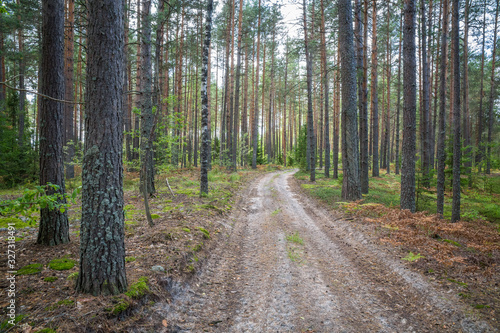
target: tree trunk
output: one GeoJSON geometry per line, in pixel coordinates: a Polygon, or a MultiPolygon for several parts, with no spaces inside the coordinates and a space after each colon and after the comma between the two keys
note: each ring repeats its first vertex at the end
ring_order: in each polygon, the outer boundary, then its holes
{"type": "MultiPolygon", "coordinates": [[[[42,43],[41,66],[41,93],[60,100],[64,99],[64,0],[42,0],[42,43]]],[[[60,187],[56,192],[64,196],[65,192],[63,161],[63,126],[64,108],[62,103],[46,98],[40,97],[41,101],[40,108],[40,185],[45,186],[48,182],[60,187]]],[[[37,243],[52,246],[69,242],[69,227],[67,213],[63,213],[58,209],[42,208],[40,212],[40,222],[37,243]]],[[[46,194],[54,194],[55,192],[49,189],[46,194]]],[[[60,199],[59,203],[64,204],[66,199],[60,199]]]]}
{"type": "MultiPolygon", "coordinates": [[[[361,92],[360,95],[360,135],[359,133],[360,141],[360,156],[361,162],[360,167],[361,189],[362,193],[367,194],[369,191],[369,165],[368,146],[369,142],[368,135],[368,106],[367,102],[368,94],[368,43],[367,45],[368,37],[368,0],[364,0],[364,10],[363,39],[357,42],[362,46],[362,65],[363,67],[361,92]]],[[[361,11],[361,7],[355,11],[361,11]]],[[[356,16],[361,15],[361,12],[356,16]]]]}
{"type": "MultiPolygon", "coordinates": [[[[74,49],[74,0],[68,0],[66,29],[65,48],[65,74],[64,72],[65,80],[65,100],[70,101],[74,101],[74,63],[73,59],[74,49]]],[[[67,148],[65,159],[65,165],[66,177],[70,179],[75,177],[72,161],[74,156],[74,139],[73,118],[74,104],[68,103],[64,103],[64,109],[65,127],[64,144],[67,148]]]]}
{"type": "Polygon", "coordinates": [[[387,61],[386,67],[387,75],[387,98],[385,119],[384,120],[385,124],[384,139],[385,143],[384,156],[384,163],[388,174],[390,174],[390,118],[391,84],[391,76],[392,68],[391,70],[392,54],[390,35],[390,10],[387,6],[387,41],[386,45],[387,61]]]}
{"type": "Polygon", "coordinates": [[[438,165],[437,172],[437,214],[443,217],[444,203],[445,175],[445,163],[446,157],[445,142],[446,118],[445,120],[446,98],[446,70],[447,48],[448,20],[448,0],[443,0],[443,24],[441,36],[441,54],[440,77],[440,100],[439,123],[437,150],[437,161],[438,165]]]}
{"type": "Polygon", "coordinates": [[[379,149],[378,145],[379,137],[379,129],[378,106],[378,69],[377,46],[377,4],[376,0],[373,0],[372,30],[372,59],[371,82],[371,102],[372,124],[372,155],[373,153],[372,174],[373,177],[379,177],[379,149]]]}
{"type": "Polygon", "coordinates": [[[493,125],[495,121],[493,110],[495,102],[495,97],[494,97],[496,89],[495,72],[495,68],[497,44],[498,19],[500,7],[500,1],[498,0],[496,2],[495,24],[494,29],[493,47],[492,60],[491,81],[490,92],[489,100],[490,99],[489,107],[488,126],[488,136],[487,157],[486,155],[487,160],[486,171],[485,169],[486,174],[490,174],[491,170],[491,157],[492,139],[493,125]]]}
{"type": "Polygon", "coordinates": [[[349,200],[358,200],[362,198],[359,171],[359,157],[357,117],[356,92],[356,66],[355,62],[354,37],[352,25],[352,9],[350,0],[339,0],[338,4],[339,18],[339,43],[341,66],[342,92],[342,133],[343,141],[342,150],[343,170],[342,199],[349,200]]]}
{"type": "Polygon", "coordinates": [[[404,92],[403,115],[403,136],[402,155],[401,182],[401,192],[400,205],[401,209],[407,209],[414,213],[416,209],[415,196],[415,165],[416,143],[416,57],[415,34],[415,15],[416,9],[415,0],[405,0],[404,5],[403,52],[403,63],[404,79],[403,84],[404,92]]]}
{"type": "Polygon", "coordinates": [[[396,134],[396,142],[395,171],[395,175],[399,174],[400,166],[399,150],[400,144],[400,117],[401,95],[401,75],[402,53],[402,37],[403,17],[403,13],[401,13],[400,26],[399,42],[398,71],[397,105],[396,116],[396,126],[395,130],[396,134]]]}
{"type": "Polygon", "coordinates": [[[86,97],[86,137],[83,163],[82,186],[82,219],[81,226],[80,269],[75,289],[79,292],[99,295],[118,294],[127,291],[127,282],[125,268],[124,228],[124,215],[122,150],[123,132],[116,129],[121,129],[123,122],[123,110],[122,96],[123,92],[124,48],[123,1],[107,0],[104,6],[102,0],[88,0],[88,11],[89,9],[87,68],[86,81],[87,90],[86,97]]]}
{"type": "Polygon", "coordinates": [[[243,7],[243,0],[240,0],[239,16],[238,23],[238,29],[237,52],[236,79],[235,92],[235,100],[234,113],[233,136],[232,166],[233,171],[237,171],[237,142],[238,138],[239,116],[240,92],[241,70],[241,57],[242,49],[241,45],[243,32],[242,31],[243,7]]]}
{"type": "Polygon", "coordinates": [[[453,60],[453,121],[454,125],[453,138],[454,142],[453,151],[453,192],[452,211],[451,222],[458,222],[460,219],[461,183],[460,185],[461,149],[460,98],[460,65],[459,34],[459,0],[453,0],[452,25],[452,34],[451,38],[453,45],[452,62],[453,60]]]}
{"type": "Polygon", "coordinates": [[[254,111],[252,133],[253,148],[252,161],[252,168],[255,169],[257,168],[257,160],[258,138],[258,97],[259,75],[259,66],[260,44],[260,36],[261,14],[261,0],[259,0],[258,11],[259,11],[259,15],[257,31],[257,56],[256,67],[255,92],[254,111]]]}
{"type": "MultiPolygon", "coordinates": [[[[19,59],[19,111],[18,134],[18,145],[22,148],[24,144],[25,121],[26,113],[25,107],[26,97],[25,85],[24,81],[25,77],[26,65],[24,51],[24,38],[23,34],[22,23],[18,31],[18,41],[20,58],[19,59]]],[[[17,5],[21,7],[20,1],[21,0],[17,0],[17,5]]],[[[20,21],[23,19],[19,16],[18,19],[20,21]]]]}
{"type": "Polygon", "coordinates": [[[429,177],[430,171],[430,158],[429,154],[430,150],[429,133],[429,124],[430,102],[430,79],[427,50],[427,29],[425,11],[425,0],[420,0],[421,6],[421,11],[422,53],[422,90],[423,94],[422,99],[423,111],[422,109],[423,118],[421,122],[423,142],[421,143],[423,147],[421,159],[422,159],[423,184],[426,188],[430,186],[430,181],[429,177]]]}
{"type": "Polygon", "coordinates": [[[468,56],[468,47],[469,25],[469,16],[470,0],[465,0],[464,25],[463,55],[464,59],[464,63],[463,67],[464,73],[464,84],[463,103],[464,101],[463,110],[464,115],[463,124],[463,130],[464,146],[466,147],[465,154],[467,161],[464,162],[465,172],[469,177],[469,188],[473,187],[472,186],[472,174],[471,145],[470,120],[469,99],[469,95],[468,56]]]}
{"type": "MultiPolygon", "coordinates": [[[[307,9],[306,4],[306,0],[303,0],[303,12],[304,34],[304,39],[306,58],[307,84],[308,112],[307,110],[307,133],[308,139],[309,153],[310,181],[313,182],[315,181],[315,149],[314,126],[313,114],[312,95],[312,55],[309,49],[309,43],[307,31],[306,11],[307,9]]],[[[352,33],[352,27],[351,30],[352,33]]]]}
{"type": "Polygon", "coordinates": [[[485,42],[486,36],[485,32],[486,26],[486,10],[487,6],[485,0],[483,11],[483,18],[482,41],[482,46],[481,67],[480,82],[479,103],[479,107],[477,125],[477,134],[476,145],[477,149],[476,158],[476,163],[478,167],[478,172],[481,172],[482,166],[482,162],[484,154],[484,144],[482,139],[483,133],[483,124],[484,120],[483,113],[484,82],[484,73],[485,51],[485,42]]]}
{"type": "Polygon", "coordinates": [[[202,110],[201,127],[202,131],[201,142],[201,172],[200,191],[200,195],[208,195],[208,177],[209,161],[211,146],[210,132],[208,127],[209,123],[208,94],[207,93],[209,88],[207,84],[208,74],[209,76],[208,69],[209,53],[211,38],[212,20],[213,4],[213,0],[208,0],[204,42],[203,48],[202,61],[201,93],[202,105],[202,110]]]}
{"type": "Polygon", "coordinates": [[[151,0],[146,0],[142,2],[141,15],[141,62],[140,96],[141,138],[141,171],[141,188],[146,187],[149,196],[155,193],[153,156],[152,147],[153,122],[154,122],[152,110],[152,78],[151,55],[151,19],[150,15],[151,5],[151,0]]]}
{"type": "MultiPolygon", "coordinates": [[[[330,113],[329,106],[329,97],[328,72],[327,63],[326,48],[326,44],[325,13],[324,2],[325,1],[321,0],[321,37],[322,51],[323,71],[324,101],[324,133],[325,155],[325,168],[324,170],[326,179],[330,177],[330,140],[329,129],[330,125],[329,118],[330,113]]],[[[286,76],[285,78],[285,87],[286,85],[286,76]]]]}

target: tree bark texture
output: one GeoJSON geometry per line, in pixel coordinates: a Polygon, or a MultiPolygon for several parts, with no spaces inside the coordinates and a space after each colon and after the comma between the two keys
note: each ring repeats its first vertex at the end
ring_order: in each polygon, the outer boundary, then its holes
{"type": "Polygon", "coordinates": [[[208,100],[208,96],[207,92],[209,88],[207,85],[208,73],[209,49],[210,49],[212,22],[213,0],[209,0],[207,6],[207,13],[205,25],[205,37],[203,46],[202,63],[201,88],[202,109],[201,120],[201,172],[200,191],[200,195],[208,194],[208,174],[211,143],[210,132],[208,126],[209,117],[208,100]]]}
{"type": "Polygon", "coordinates": [[[461,150],[461,123],[460,119],[461,115],[460,110],[460,61],[459,38],[459,0],[453,0],[452,19],[452,34],[451,38],[453,45],[453,52],[452,56],[453,66],[453,125],[454,128],[453,133],[453,190],[452,211],[451,222],[458,222],[460,218],[461,184],[460,184],[461,150]]]}
{"type": "Polygon", "coordinates": [[[85,122],[86,134],[83,163],[82,184],[82,211],[80,255],[80,270],[76,286],[78,292],[100,295],[118,294],[127,290],[127,282],[125,268],[123,178],[122,153],[123,131],[119,130],[123,124],[123,95],[124,47],[123,3],[119,0],[88,0],[89,15],[88,32],[88,56],[86,82],[86,117],[85,122]]]}
{"type": "Polygon", "coordinates": [[[442,20],[443,24],[441,36],[441,53],[440,76],[440,100],[439,123],[437,149],[437,164],[438,162],[437,171],[437,214],[443,216],[444,204],[445,174],[445,162],[446,158],[445,141],[446,120],[445,116],[446,100],[446,70],[448,22],[448,0],[443,0],[443,18],[442,20]]]}
{"type": "Polygon", "coordinates": [[[141,68],[140,72],[141,74],[139,95],[140,103],[141,131],[141,140],[140,144],[141,148],[141,187],[145,186],[149,195],[155,193],[152,140],[152,134],[154,119],[152,109],[152,83],[151,50],[151,15],[150,17],[151,4],[150,0],[142,1],[141,10],[141,62],[140,64],[141,68]]]}
{"type": "Polygon", "coordinates": [[[357,200],[362,199],[359,172],[359,157],[357,117],[356,82],[356,71],[354,41],[354,37],[352,23],[352,8],[350,0],[339,0],[338,4],[339,22],[339,46],[341,65],[342,97],[342,130],[343,142],[342,149],[343,171],[342,198],[346,200],[357,200]]]}
{"type": "MultiPolygon", "coordinates": [[[[64,0],[43,0],[42,5],[42,46],[40,88],[40,93],[60,100],[64,99],[64,0]]],[[[64,107],[62,103],[46,98],[40,97],[40,140],[39,144],[40,158],[40,185],[51,183],[59,186],[58,193],[64,195],[65,191],[63,160],[63,135],[64,107]]],[[[52,246],[69,242],[69,229],[67,213],[56,209],[43,208],[40,212],[40,222],[37,243],[52,246]]],[[[55,193],[49,189],[48,194],[55,193]]],[[[65,204],[65,199],[60,201],[65,204]]]]}
{"type": "Polygon", "coordinates": [[[372,152],[373,156],[372,171],[372,177],[379,177],[379,128],[378,105],[378,73],[377,40],[377,4],[376,0],[373,0],[372,31],[372,58],[371,81],[371,97],[372,139],[372,152]]]}
{"type": "Polygon", "coordinates": [[[401,182],[401,189],[400,208],[409,210],[414,213],[416,209],[415,194],[415,165],[416,143],[416,59],[415,32],[415,19],[416,7],[415,0],[405,0],[404,5],[403,45],[403,69],[404,73],[403,80],[404,97],[403,110],[403,132],[402,155],[401,182]]]}

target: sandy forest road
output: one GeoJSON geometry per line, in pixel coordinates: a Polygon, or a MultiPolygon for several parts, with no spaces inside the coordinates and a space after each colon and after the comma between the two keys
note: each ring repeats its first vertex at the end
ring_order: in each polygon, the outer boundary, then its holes
{"type": "Polygon", "coordinates": [[[387,255],[348,222],[335,218],[293,189],[294,183],[291,178],[293,171],[283,171],[265,175],[248,189],[248,198],[242,202],[241,212],[236,216],[232,227],[227,227],[221,243],[208,260],[205,266],[189,287],[172,286],[173,301],[168,304],[159,303],[155,310],[158,317],[166,319],[169,328],[157,327],[165,332],[495,332],[487,324],[467,316],[453,295],[445,293],[436,288],[422,276],[405,268],[404,264],[387,255]]]}

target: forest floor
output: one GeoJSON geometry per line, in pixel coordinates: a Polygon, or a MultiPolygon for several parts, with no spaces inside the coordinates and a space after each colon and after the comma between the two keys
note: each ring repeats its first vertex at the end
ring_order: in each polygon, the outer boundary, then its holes
{"type": "MultiPolygon", "coordinates": [[[[198,198],[197,170],[180,171],[168,177],[176,196],[172,197],[165,184],[159,185],[157,197],[150,200],[156,227],[148,228],[143,212],[143,204],[138,194],[136,175],[129,174],[126,183],[126,227],[127,275],[131,286],[129,293],[112,297],[94,297],[75,293],[73,286],[76,267],[61,271],[50,269],[49,261],[55,258],[78,259],[78,237],[73,237],[71,244],[50,248],[35,246],[36,228],[26,229],[17,245],[19,267],[33,263],[41,263],[41,270],[33,275],[17,276],[19,324],[7,331],[35,332],[49,328],[59,332],[494,332],[499,330],[500,234],[495,225],[484,221],[451,223],[423,213],[412,214],[377,204],[345,203],[340,208],[311,195],[311,183],[293,175],[293,170],[258,172],[246,171],[229,174],[214,169],[208,177],[213,184],[208,198],[198,198]]],[[[79,225],[78,206],[71,215],[71,231],[77,236],[79,225]]]]}

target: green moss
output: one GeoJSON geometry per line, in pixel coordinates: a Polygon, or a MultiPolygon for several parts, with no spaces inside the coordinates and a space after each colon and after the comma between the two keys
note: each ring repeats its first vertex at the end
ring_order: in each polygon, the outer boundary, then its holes
{"type": "Polygon", "coordinates": [[[148,278],[144,276],[143,276],[139,278],[138,282],[129,286],[128,291],[124,294],[132,298],[138,298],[149,292],[149,288],[147,284],[148,280],[148,278]]]}
{"type": "Polygon", "coordinates": [[[189,228],[185,227],[183,227],[182,230],[186,232],[190,233],[191,231],[189,228]]]}
{"type": "Polygon", "coordinates": [[[461,282],[451,278],[446,279],[449,281],[457,284],[464,287],[468,287],[468,284],[463,282],[461,282]]]}
{"type": "Polygon", "coordinates": [[[455,241],[447,239],[442,239],[443,242],[446,242],[450,244],[454,245],[458,247],[461,247],[461,244],[455,241]]]}
{"type": "Polygon", "coordinates": [[[136,258],[134,257],[126,257],[125,260],[125,262],[131,262],[136,261],[136,258]]]}
{"type": "Polygon", "coordinates": [[[41,264],[36,263],[34,264],[26,265],[17,271],[17,275],[32,275],[40,273],[43,267],[41,264]]]}
{"type": "MultiPolygon", "coordinates": [[[[9,323],[9,319],[6,320],[0,323],[0,332],[6,332],[8,328],[9,329],[14,326],[14,325],[13,325],[9,323]]],[[[28,316],[26,315],[17,315],[14,319],[14,321],[15,325],[21,321],[26,317],[28,316]]]]}
{"type": "Polygon", "coordinates": [[[109,309],[109,310],[113,315],[117,315],[127,310],[130,306],[130,304],[126,301],[123,299],[119,299],[117,303],[117,304],[114,305],[112,309],[109,309]]]}
{"type": "Polygon", "coordinates": [[[157,219],[161,217],[157,214],[151,214],[151,218],[153,219],[157,219]]]}
{"type": "Polygon", "coordinates": [[[54,276],[50,276],[43,279],[45,280],[43,281],[48,282],[54,282],[59,278],[54,276]]]}
{"type": "Polygon", "coordinates": [[[490,308],[490,307],[489,305],[477,304],[472,306],[477,309],[490,308]]]}
{"type": "Polygon", "coordinates": [[[74,272],[70,274],[69,274],[67,278],[65,279],[70,280],[76,280],[78,277],[79,273],[78,272],[74,272]]]}
{"type": "Polygon", "coordinates": [[[76,262],[77,261],[67,258],[63,258],[59,259],[53,259],[53,260],[49,262],[49,268],[51,269],[60,271],[61,270],[67,270],[71,269],[75,266],[76,262]]]}
{"type": "Polygon", "coordinates": [[[29,223],[25,222],[24,223],[21,219],[12,217],[3,217],[5,218],[0,218],[0,228],[8,228],[10,223],[15,225],[13,226],[17,229],[28,227],[29,227],[29,223]]]}
{"type": "Polygon", "coordinates": [[[61,300],[56,303],[59,305],[73,305],[74,303],[74,301],[73,300],[65,299],[66,300],[61,300]]]}

